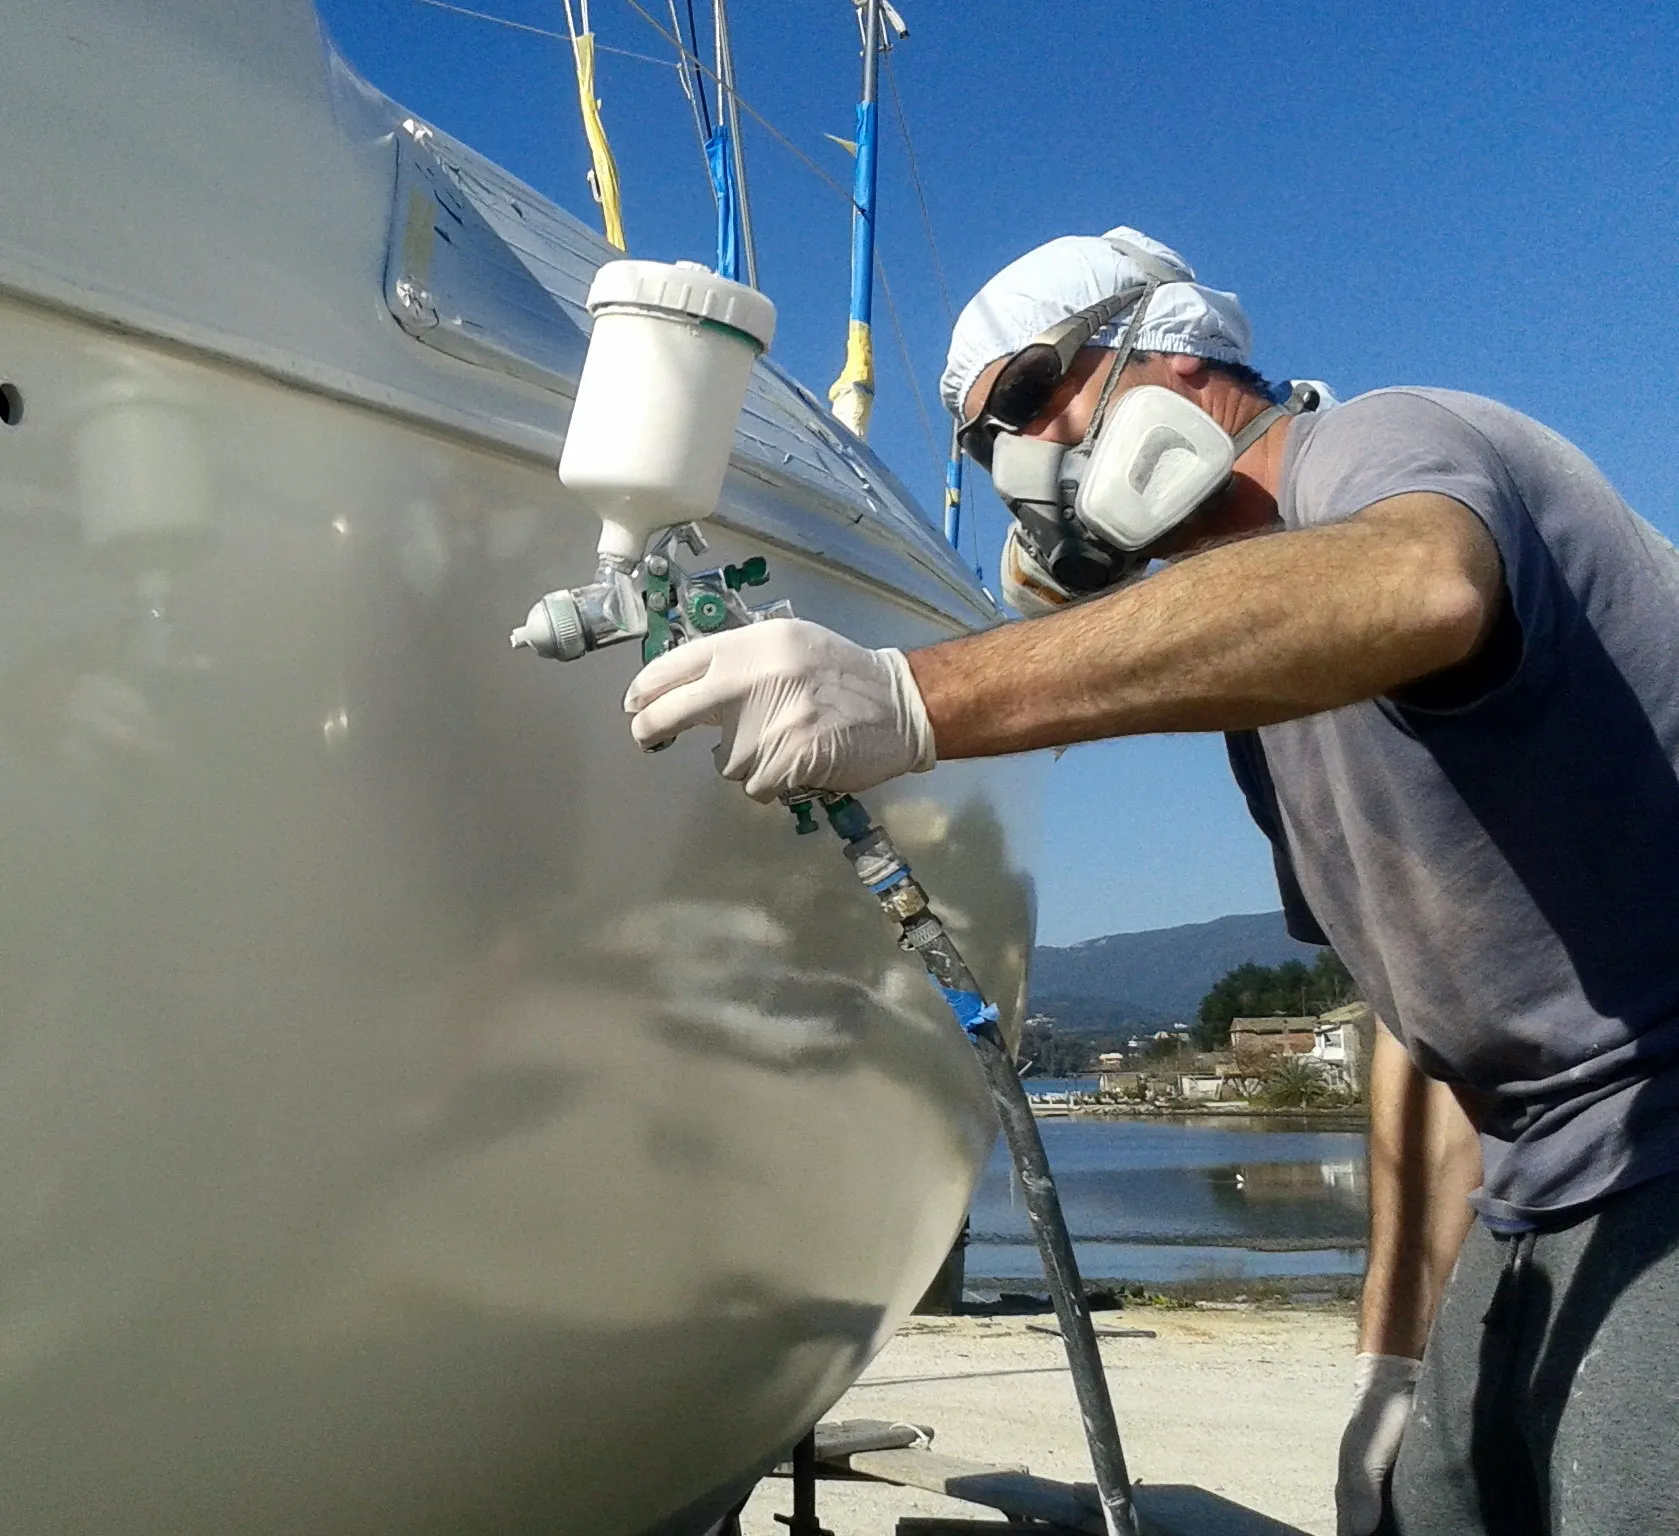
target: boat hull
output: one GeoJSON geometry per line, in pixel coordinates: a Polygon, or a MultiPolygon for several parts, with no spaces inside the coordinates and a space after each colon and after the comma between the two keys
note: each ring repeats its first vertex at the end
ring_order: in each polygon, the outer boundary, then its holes
{"type": "MultiPolygon", "coordinates": [[[[828,837],[808,838],[716,777],[702,732],[653,757],[633,749],[621,710],[631,647],[563,667],[508,652],[507,631],[545,589],[589,578],[596,526],[556,482],[583,285],[601,249],[560,212],[395,110],[331,55],[305,0],[0,0],[0,92],[10,120],[0,171],[0,459],[0,1379],[0,1504],[8,1536],[267,1536],[493,1532],[695,1536],[836,1399],[915,1300],[953,1239],[994,1130],[971,1051],[828,837]],[[391,299],[417,218],[457,237],[448,293],[433,262],[427,315],[458,292],[468,309],[445,347],[414,333],[391,299]],[[468,250],[466,189],[523,244],[515,261],[488,237],[468,250]]],[[[770,556],[768,596],[871,644],[918,644],[995,616],[877,464],[788,382],[761,372],[712,534],[715,559],[770,556]]],[[[1041,764],[949,764],[870,796],[1005,1011],[1018,1011],[1031,932],[1032,829],[1041,764]]]]}
{"type": "MultiPolygon", "coordinates": [[[[735,1488],[841,1392],[927,1281],[958,1227],[993,1125],[967,1046],[827,839],[797,839],[787,818],[718,781],[698,739],[646,758],[631,746],[618,702],[637,661],[621,651],[566,668],[508,654],[504,632],[537,592],[590,567],[591,528],[561,507],[550,467],[14,301],[0,305],[0,370],[21,387],[25,418],[0,436],[0,819],[6,846],[4,1053],[0,1053],[0,1413],[8,1427],[0,1497],[12,1533],[589,1531],[703,1528],[735,1488]]],[[[1033,797],[1029,770],[947,767],[881,795],[879,807],[1000,997],[1018,997],[1031,904],[1014,827],[1033,797]]],[[[950,628],[888,588],[779,549],[770,593],[864,640],[914,644],[950,628]]],[[[764,546],[719,527],[716,554],[735,559],[764,546]]]]}

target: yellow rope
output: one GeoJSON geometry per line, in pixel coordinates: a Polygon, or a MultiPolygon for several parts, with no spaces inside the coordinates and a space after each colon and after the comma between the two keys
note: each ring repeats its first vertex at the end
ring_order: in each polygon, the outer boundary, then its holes
{"type": "Polygon", "coordinates": [[[627,250],[622,221],[621,191],[617,167],[606,132],[595,87],[595,40],[592,32],[573,33],[571,40],[575,59],[580,106],[593,166],[591,181],[594,194],[602,209],[606,240],[619,250],[627,250]]]}

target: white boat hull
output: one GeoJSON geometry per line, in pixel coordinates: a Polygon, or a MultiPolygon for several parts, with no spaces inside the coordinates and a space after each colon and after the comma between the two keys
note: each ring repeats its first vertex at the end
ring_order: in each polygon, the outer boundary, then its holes
{"type": "MultiPolygon", "coordinates": [[[[0,1062],[0,1503],[8,1536],[580,1531],[602,1536],[697,1532],[847,1386],[917,1297],[957,1231],[993,1127],[970,1051],[827,837],[808,840],[716,779],[701,741],[649,758],[632,749],[618,705],[636,658],[612,652],[566,668],[508,654],[505,631],[545,588],[589,575],[594,530],[552,477],[565,401],[417,344],[383,311],[373,250],[389,208],[354,213],[357,169],[389,199],[392,139],[345,137],[344,178],[323,177],[318,283],[275,252],[294,325],[256,305],[243,332],[213,291],[227,262],[254,276],[237,228],[263,212],[140,193],[116,207],[85,142],[41,165],[52,144],[124,76],[130,129],[162,141],[193,124],[227,13],[239,12],[295,74],[289,111],[323,62],[281,25],[313,33],[308,6],[7,4],[0,93],[25,131],[0,158],[0,381],[17,385],[24,418],[0,431],[0,832],[6,852],[0,1062]],[[197,312],[168,289],[184,223],[211,244],[197,312]]],[[[933,535],[879,528],[747,468],[733,473],[714,542],[721,559],[770,552],[775,596],[870,643],[916,643],[983,620],[983,603],[941,577],[933,535]]],[[[1035,767],[951,765],[876,798],[995,995],[1018,1002],[1030,936],[1029,846],[1035,767]]],[[[240,75],[241,124],[264,137],[262,90],[240,75]]]]}

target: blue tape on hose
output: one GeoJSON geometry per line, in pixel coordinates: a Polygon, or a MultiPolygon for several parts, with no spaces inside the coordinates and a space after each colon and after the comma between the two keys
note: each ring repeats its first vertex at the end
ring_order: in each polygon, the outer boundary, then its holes
{"type": "Polygon", "coordinates": [[[996,1005],[986,1003],[982,994],[940,986],[939,989],[963,1030],[971,1035],[980,1031],[985,1025],[997,1022],[1000,1017],[996,1005]]]}
{"type": "Polygon", "coordinates": [[[869,884],[870,891],[878,896],[888,891],[909,878],[910,873],[907,867],[899,869],[881,881],[869,884]]]}

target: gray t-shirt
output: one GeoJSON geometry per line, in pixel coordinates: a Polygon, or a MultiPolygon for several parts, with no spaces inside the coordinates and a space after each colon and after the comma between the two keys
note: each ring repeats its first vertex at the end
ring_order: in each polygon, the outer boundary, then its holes
{"type": "Polygon", "coordinates": [[[1679,1167],[1679,552],[1633,513],[1585,456],[1550,430],[1490,400],[1443,390],[1391,388],[1295,422],[1288,442],[1278,503],[1289,529],[1333,523],[1398,493],[1437,492],[1464,504],[1488,526],[1502,555],[1508,599],[1503,625],[1508,663],[1474,692],[1448,705],[1374,700],[1261,730],[1287,854],[1312,913],[1375,1007],[1427,1074],[1490,1095],[1479,1211],[1494,1226],[1519,1227],[1679,1167]]]}

